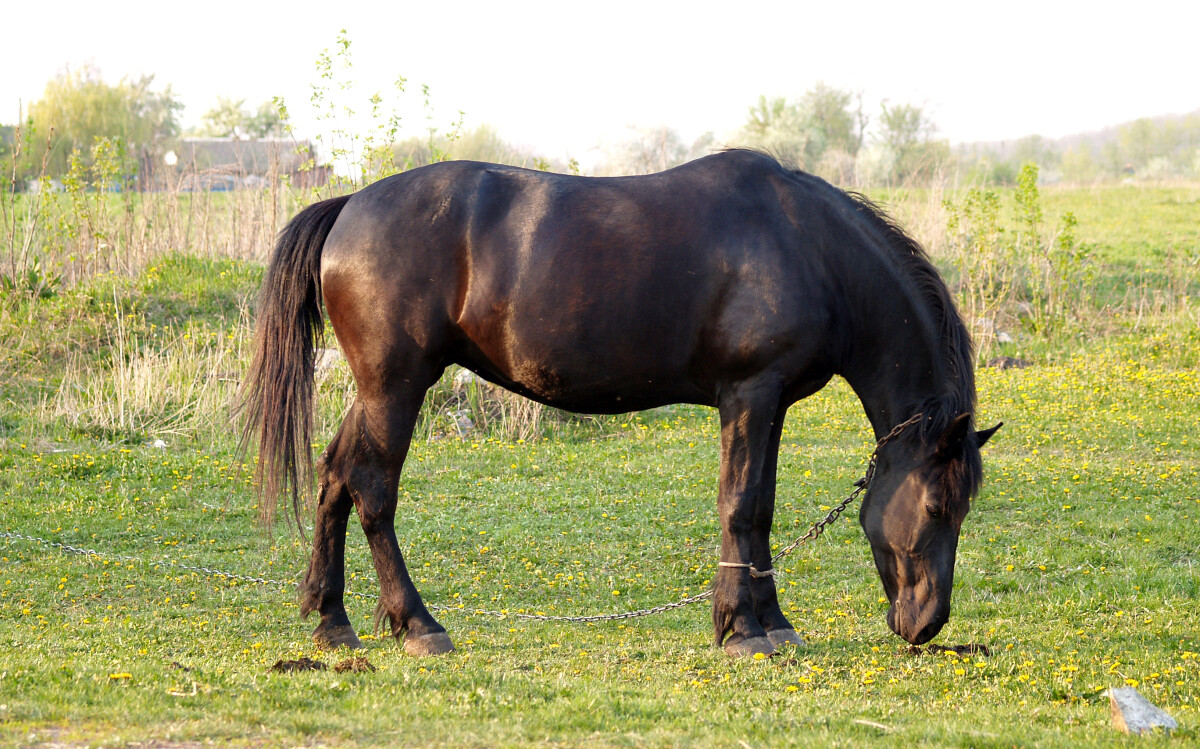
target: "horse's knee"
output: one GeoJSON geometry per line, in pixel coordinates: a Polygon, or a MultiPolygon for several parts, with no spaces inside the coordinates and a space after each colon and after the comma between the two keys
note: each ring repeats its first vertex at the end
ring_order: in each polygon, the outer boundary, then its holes
{"type": "Polygon", "coordinates": [[[364,497],[357,504],[359,519],[365,533],[369,535],[381,531],[394,529],[395,506],[394,502],[389,502],[373,497],[364,497]]]}

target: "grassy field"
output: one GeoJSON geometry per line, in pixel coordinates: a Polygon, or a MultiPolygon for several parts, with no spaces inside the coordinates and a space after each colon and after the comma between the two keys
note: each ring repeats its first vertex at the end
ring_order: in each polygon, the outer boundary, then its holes
{"type": "MultiPolygon", "coordinates": [[[[1049,338],[1019,332],[997,352],[1027,359],[1031,367],[979,370],[980,423],[1007,422],[985,451],[987,483],[963,529],[952,619],[937,642],[987,644],[991,655],[913,654],[884,624],[885,603],[863,536],[852,519],[782,563],[781,600],[809,644],[771,659],[733,661],[711,646],[706,604],[624,624],[568,625],[475,615],[474,609],[590,615],[655,605],[703,590],[716,570],[716,422],[710,410],[685,406],[592,421],[553,421],[541,440],[449,436],[444,417],[430,416],[405,468],[398,516],[401,543],[420,589],[454,637],[459,651],[438,660],[409,659],[391,639],[365,637],[372,673],[334,672],[345,652],[321,653],[311,645],[291,588],[306,562],[306,547],[289,528],[259,529],[247,475],[236,466],[227,403],[246,360],[247,303],[262,270],[251,262],[162,255],[131,276],[97,276],[50,299],[0,304],[0,533],[0,633],[0,744],[185,746],[213,741],[236,745],[577,746],[1125,746],[1129,741],[1110,727],[1104,688],[1131,684],[1178,719],[1182,728],[1147,745],[1195,746],[1200,740],[1200,385],[1194,258],[1200,249],[1200,189],[1121,188],[1044,193],[1047,213],[1075,210],[1103,283],[1142,291],[1143,306],[1103,302],[1092,323],[1049,338]],[[286,674],[268,672],[274,662],[303,656],[324,661],[331,670],[286,674]],[[71,554],[23,536],[87,547],[95,554],[71,554]],[[268,578],[269,584],[230,579],[197,568],[268,578]],[[1174,277],[1157,261],[1171,255],[1180,265],[1174,277]]],[[[792,408],[783,443],[775,540],[785,544],[850,490],[872,442],[859,404],[841,383],[792,408]]],[[[375,584],[362,532],[352,527],[348,550],[353,624],[369,637],[375,584]]],[[[329,435],[349,391],[344,370],[322,380],[321,434],[329,435]]]]}

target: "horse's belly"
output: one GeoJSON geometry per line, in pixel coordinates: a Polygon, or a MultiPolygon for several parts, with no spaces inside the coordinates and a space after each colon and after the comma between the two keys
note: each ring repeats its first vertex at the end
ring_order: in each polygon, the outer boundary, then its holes
{"type": "Polygon", "coordinates": [[[628,346],[580,344],[567,341],[557,345],[555,339],[545,337],[535,340],[508,340],[511,345],[491,351],[478,347],[460,357],[458,362],[489,380],[527,397],[564,410],[583,413],[620,413],[682,402],[707,404],[712,400],[705,388],[674,358],[654,349],[631,350],[628,346]]]}
{"type": "Polygon", "coordinates": [[[680,374],[657,371],[645,371],[632,377],[628,371],[617,374],[602,366],[587,371],[579,372],[533,363],[517,367],[514,382],[538,400],[561,409],[585,413],[619,413],[645,409],[673,403],[686,402],[707,403],[710,399],[701,387],[690,378],[680,374]]]}

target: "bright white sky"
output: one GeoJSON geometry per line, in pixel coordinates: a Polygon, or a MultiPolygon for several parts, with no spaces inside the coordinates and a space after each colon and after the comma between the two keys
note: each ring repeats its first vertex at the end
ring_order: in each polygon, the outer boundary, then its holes
{"type": "Polygon", "coordinates": [[[688,142],[704,132],[728,133],[740,125],[759,94],[798,96],[818,82],[864,92],[869,114],[877,116],[879,99],[926,105],[950,142],[1011,139],[1034,133],[1052,137],[1100,128],[1135,118],[1200,110],[1197,46],[1200,4],[1194,0],[1095,3],[1013,0],[1001,3],[823,0],[819,2],[670,2],[607,0],[599,3],[453,0],[365,3],[356,0],[183,3],[70,0],[51,4],[19,2],[4,11],[3,73],[0,77],[0,123],[17,120],[18,102],[38,99],[47,80],[66,66],[92,61],[111,83],[126,75],[155,74],[157,86],[170,84],[185,103],[184,125],[194,124],[221,94],[256,105],[276,94],[285,97],[301,135],[312,135],[316,126],[308,103],[318,54],[345,28],[352,43],[353,77],[360,85],[351,102],[366,111],[366,97],[403,75],[409,80],[408,135],[424,125],[418,85],[429,84],[441,126],[465,110],[467,127],[490,123],[508,140],[557,158],[594,162],[598,143],[622,139],[630,125],[675,127],[688,142]]]}

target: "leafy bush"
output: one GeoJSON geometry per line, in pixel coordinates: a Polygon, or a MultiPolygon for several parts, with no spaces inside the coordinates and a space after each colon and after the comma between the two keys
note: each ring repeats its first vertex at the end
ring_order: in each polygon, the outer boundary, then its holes
{"type": "Polygon", "coordinates": [[[971,188],[957,201],[948,199],[943,203],[947,213],[947,249],[955,277],[955,289],[964,314],[973,325],[981,353],[993,346],[999,330],[1018,323],[1035,334],[1050,335],[1070,324],[1083,324],[1092,313],[1093,268],[1090,248],[1076,239],[1077,220],[1070,210],[1061,215],[1054,231],[1048,234],[1038,187],[1038,166],[1029,162],[1021,168],[1013,194],[1014,220],[1007,227],[1001,219],[1001,199],[995,190],[971,188]]]}

